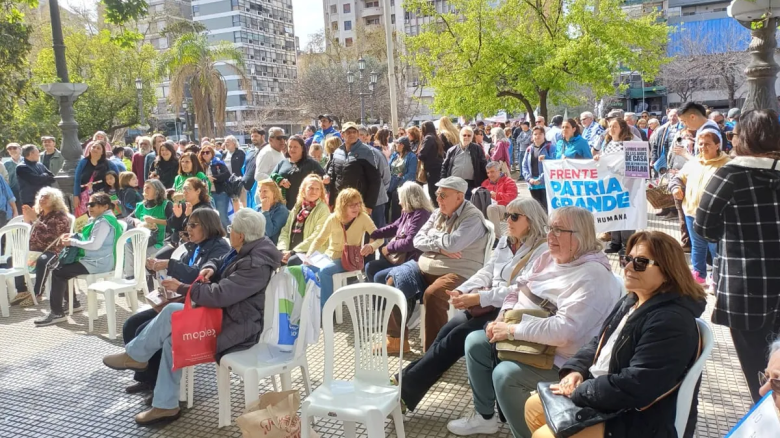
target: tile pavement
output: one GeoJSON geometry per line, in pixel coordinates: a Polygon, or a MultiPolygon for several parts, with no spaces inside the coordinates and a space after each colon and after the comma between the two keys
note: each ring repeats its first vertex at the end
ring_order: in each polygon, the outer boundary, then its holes
{"type": "MultiPolygon", "coordinates": [[[[12,308],[10,318],[0,318],[0,437],[96,437],[241,437],[238,427],[217,428],[217,393],[215,369],[213,365],[196,366],[194,406],[185,410],[178,421],[161,427],[141,428],[134,424],[132,416],[145,409],[141,396],[124,394],[123,388],[131,382],[131,374],[113,371],[103,366],[100,360],[104,355],[122,351],[122,340],[108,340],[103,302],[93,334],[87,334],[87,313],[76,314],[65,324],[43,328],[34,328],[32,321],[42,315],[47,307],[46,303],[34,308],[12,308]]],[[[706,364],[699,399],[699,418],[696,436],[700,438],[722,438],[750,407],[750,398],[727,330],[719,326],[712,326],[716,343],[712,356],[706,364]]],[[[407,436],[415,438],[432,438],[453,436],[446,429],[447,422],[470,412],[472,406],[465,365],[462,359],[432,388],[416,412],[407,414],[405,424],[407,436]]],[[[335,371],[337,378],[349,378],[352,364],[352,331],[349,322],[337,327],[336,349],[344,353],[338,355],[335,371]]],[[[310,372],[314,388],[321,383],[323,372],[323,341],[309,349],[310,372]]],[[[243,382],[234,376],[232,380],[231,402],[234,420],[243,410],[243,382]]],[[[324,437],[338,437],[343,434],[339,424],[326,419],[318,421],[316,430],[324,437]]],[[[679,237],[676,222],[655,220],[651,210],[649,227],[679,237]]],[[[421,350],[418,330],[412,332],[412,354],[404,358],[404,364],[420,356],[421,350]]],[[[128,304],[119,298],[117,317],[119,325],[130,315],[128,304]]],[[[293,388],[303,389],[300,373],[293,372],[293,388]]],[[[508,438],[512,435],[503,424],[497,437],[508,438]]],[[[270,381],[261,381],[261,391],[272,391],[270,381]]],[[[393,424],[387,421],[387,436],[395,436],[393,424]]],[[[617,257],[611,256],[613,270],[619,270],[617,257]]],[[[709,318],[713,301],[711,297],[705,318],[709,318]]],[[[523,183],[520,196],[528,196],[523,183]]],[[[358,433],[365,437],[364,430],[359,425],[358,433]]],[[[398,367],[397,359],[392,359],[392,366],[398,367]]]]}

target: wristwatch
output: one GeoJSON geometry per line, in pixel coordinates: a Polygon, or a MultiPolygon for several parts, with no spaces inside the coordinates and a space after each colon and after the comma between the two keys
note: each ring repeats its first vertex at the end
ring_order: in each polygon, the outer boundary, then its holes
{"type": "Polygon", "coordinates": [[[507,332],[508,330],[507,336],[508,340],[513,341],[514,339],[514,325],[508,324],[507,327],[507,332]]]}

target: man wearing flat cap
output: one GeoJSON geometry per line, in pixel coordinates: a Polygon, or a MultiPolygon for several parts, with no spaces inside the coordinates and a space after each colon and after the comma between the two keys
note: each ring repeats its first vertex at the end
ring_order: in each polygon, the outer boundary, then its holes
{"type": "Polygon", "coordinates": [[[326,175],[330,180],[328,186],[330,207],[333,207],[339,192],[346,188],[354,188],[361,193],[366,208],[370,215],[378,204],[380,191],[383,186],[380,170],[379,157],[375,154],[370,146],[366,145],[359,140],[358,126],[353,122],[346,122],[342,128],[342,135],[344,142],[339,148],[334,151],[325,169],[326,175]]]}
{"type": "MultiPolygon", "coordinates": [[[[415,277],[420,282],[417,291],[423,293],[423,303],[425,307],[424,336],[425,351],[433,344],[441,328],[448,322],[449,296],[447,291],[451,291],[464,282],[484,266],[484,259],[488,236],[488,232],[483,215],[473,204],[464,198],[469,185],[463,178],[451,176],[436,182],[437,189],[436,194],[439,205],[414,238],[413,242],[416,249],[423,252],[417,263],[420,275],[415,277]]],[[[407,295],[409,288],[404,284],[398,284],[405,279],[394,278],[395,285],[407,295]]],[[[388,348],[395,343],[392,339],[388,339],[388,348]]],[[[408,346],[402,346],[406,352],[408,346]]]]}
{"type": "Polygon", "coordinates": [[[335,136],[341,138],[343,138],[339,132],[333,125],[333,116],[329,114],[318,115],[317,119],[320,123],[321,129],[316,132],[313,137],[312,143],[317,143],[321,144],[328,138],[335,136]]]}

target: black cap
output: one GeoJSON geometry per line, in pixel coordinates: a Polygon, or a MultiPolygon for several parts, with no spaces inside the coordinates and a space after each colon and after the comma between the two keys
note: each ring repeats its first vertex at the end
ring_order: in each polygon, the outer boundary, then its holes
{"type": "Polygon", "coordinates": [[[406,136],[402,136],[396,140],[396,143],[400,143],[407,147],[411,149],[411,143],[408,137],[406,136]]]}
{"type": "Polygon", "coordinates": [[[329,120],[329,121],[333,122],[333,117],[329,114],[322,114],[317,117],[318,120],[320,120],[324,118],[329,120]]]}

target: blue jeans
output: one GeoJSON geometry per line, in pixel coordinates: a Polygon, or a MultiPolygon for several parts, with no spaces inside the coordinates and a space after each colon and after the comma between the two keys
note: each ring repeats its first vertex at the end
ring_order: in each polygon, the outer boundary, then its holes
{"type": "Polygon", "coordinates": [[[174,312],[184,309],[184,303],[170,303],[154,318],[146,326],[133,340],[126,345],[126,353],[133,359],[140,362],[147,362],[161,349],[162,355],[157,376],[152,406],[161,409],[173,409],[179,407],[179,394],[181,374],[181,370],[171,371],[173,366],[171,332],[171,316],[174,312]]]}
{"type": "Polygon", "coordinates": [[[216,209],[219,214],[223,228],[227,228],[230,223],[228,215],[229,206],[231,201],[230,197],[225,193],[212,193],[212,197],[214,201],[216,209]]]}
{"type": "Polygon", "coordinates": [[[321,309],[323,309],[327,301],[332,295],[334,291],[333,279],[333,275],[346,272],[346,271],[342,266],[340,259],[333,260],[333,261],[322,269],[313,266],[309,266],[313,271],[317,272],[320,281],[321,297],[321,309]]]}
{"type": "Polygon", "coordinates": [[[381,259],[372,261],[366,264],[365,271],[367,277],[369,281],[381,284],[387,284],[387,277],[391,270],[396,266],[387,261],[382,254],[381,259]]]}
{"type": "Polygon", "coordinates": [[[371,217],[373,221],[377,228],[383,228],[386,224],[386,208],[389,203],[384,203],[386,204],[376,205],[372,210],[371,217]]]}
{"type": "Polygon", "coordinates": [[[689,216],[685,216],[687,227],[691,241],[692,248],[691,251],[691,260],[694,270],[699,274],[701,278],[706,278],[706,267],[707,251],[709,251],[713,261],[717,256],[717,243],[713,242],[709,242],[695,232],[693,224],[694,222],[694,217],[689,216]]]}

